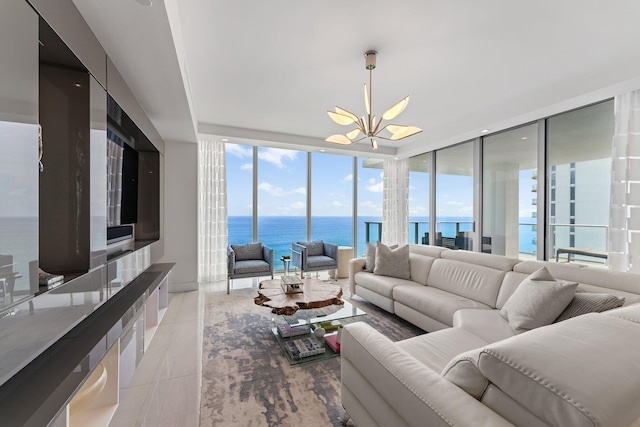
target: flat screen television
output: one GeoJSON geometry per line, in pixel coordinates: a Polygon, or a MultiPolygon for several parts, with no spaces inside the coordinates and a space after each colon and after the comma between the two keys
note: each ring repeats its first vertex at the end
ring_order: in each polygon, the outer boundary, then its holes
{"type": "Polygon", "coordinates": [[[138,152],[112,130],[107,129],[107,150],[108,154],[107,161],[107,228],[137,223],[138,205],[138,152]]]}

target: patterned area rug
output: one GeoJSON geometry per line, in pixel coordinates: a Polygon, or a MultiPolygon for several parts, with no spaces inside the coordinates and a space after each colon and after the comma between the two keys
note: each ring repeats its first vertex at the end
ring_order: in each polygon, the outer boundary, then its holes
{"type": "MultiPolygon", "coordinates": [[[[228,295],[222,292],[209,294],[205,310],[203,348],[203,376],[200,426],[300,426],[311,427],[340,426],[344,411],[340,403],[340,357],[296,366],[290,366],[270,330],[272,314],[268,308],[255,305],[252,298],[257,294],[256,289],[238,289],[228,295]]],[[[368,314],[357,319],[368,323],[394,341],[424,334],[422,330],[378,308],[356,296],[348,301],[364,310],[368,314]]]]}

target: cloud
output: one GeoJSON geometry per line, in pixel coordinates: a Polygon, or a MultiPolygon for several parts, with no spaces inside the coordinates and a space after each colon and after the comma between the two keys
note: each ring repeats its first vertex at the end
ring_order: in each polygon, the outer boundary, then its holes
{"type": "Polygon", "coordinates": [[[473,214],[473,207],[471,206],[468,206],[461,208],[457,211],[461,214],[469,215],[473,214]]]}
{"type": "Polygon", "coordinates": [[[367,190],[371,192],[378,193],[382,193],[383,191],[383,182],[379,182],[379,183],[374,184],[367,187],[367,190]]]}
{"type": "Polygon", "coordinates": [[[427,207],[421,206],[410,206],[409,210],[410,214],[416,214],[428,213],[429,209],[427,207]]]}
{"type": "Polygon", "coordinates": [[[282,160],[293,160],[297,157],[297,152],[292,150],[273,148],[267,148],[259,150],[258,154],[258,158],[274,165],[279,168],[286,168],[282,160]]]}
{"type": "Polygon", "coordinates": [[[332,201],[332,206],[337,207],[344,207],[345,205],[338,201],[334,201],[333,203],[332,201]]]}
{"type": "Polygon", "coordinates": [[[291,208],[296,210],[305,209],[306,207],[306,203],[302,202],[295,202],[291,204],[290,205],[291,208]]]}
{"type": "Polygon", "coordinates": [[[251,163],[247,163],[240,166],[241,171],[242,170],[252,170],[253,168],[253,164],[251,163]]]}
{"type": "Polygon", "coordinates": [[[350,174],[346,176],[343,179],[343,181],[350,182],[354,181],[353,180],[353,174],[350,174]]]}
{"type": "Polygon", "coordinates": [[[367,181],[371,184],[375,184],[376,182],[375,178],[371,178],[367,181]]]}
{"type": "Polygon", "coordinates": [[[288,195],[297,194],[306,195],[306,189],[302,187],[287,191],[281,187],[275,186],[267,182],[263,182],[258,185],[258,189],[264,191],[270,195],[276,197],[283,197],[288,195]]]}
{"type": "Polygon", "coordinates": [[[458,201],[451,200],[446,202],[447,205],[460,206],[464,206],[464,203],[459,201],[458,201]]]}
{"type": "Polygon", "coordinates": [[[241,158],[247,157],[251,157],[253,152],[253,147],[249,147],[237,144],[225,144],[225,153],[241,158]]]}
{"type": "Polygon", "coordinates": [[[378,205],[370,201],[365,201],[358,204],[359,208],[377,208],[378,206],[378,205]]]}

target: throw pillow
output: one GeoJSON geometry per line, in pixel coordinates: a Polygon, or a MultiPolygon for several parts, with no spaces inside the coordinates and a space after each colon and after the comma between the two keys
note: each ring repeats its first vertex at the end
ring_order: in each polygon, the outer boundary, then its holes
{"type": "Polygon", "coordinates": [[[577,292],[567,307],[554,322],[558,322],[587,313],[598,313],[622,306],[625,302],[625,298],[618,297],[613,295],[598,293],[577,292]]]}
{"type": "Polygon", "coordinates": [[[365,266],[363,270],[363,271],[368,272],[373,272],[374,270],[375,265],[376,247],[374,244],[366,242],[365,266]]]}
{"type": "Polygon", "coordinates": [[[298,241],[297,244],[307,247],[307,256],[320,256],[324,255],[324,243],[322,239],[317,241],[298,241]]]}
{"type": "Polygon", "coordinates": [[[375,259],[374,274],[410,280],[409,247],[410,246],[406,245],[401,246],[396,249],[392,249],[385,245],[377,241],[375,259]]]}
{"type": "MultiPolygon", "coordinates": [[[[376,249],[376,245],[368,242],[366,244],[365,262],[365,266],[363,271],[368,272],[374,272],[375,266],[376,249]]],[[[389,246],[391,250],[398,248],[398,244],[389,246]]]]}
{"type": "Polygon", "coordinates": [[[544,266],[533,273],[520,284],[501,309],[500,313],[509,323],[512,329],[518,334],[538,327],[550,324],[561,314],[569,304],[574,296],[577,285],[575,282],[556,281],[544,266]]]}
{"type": "Polygon", "coordinates": [[[259,260],[263,259],[263,248],[262,243],[251,243],[243,245],[230,245],[235,253],[235,257],[236,261],[249,260],[259,260]]]}

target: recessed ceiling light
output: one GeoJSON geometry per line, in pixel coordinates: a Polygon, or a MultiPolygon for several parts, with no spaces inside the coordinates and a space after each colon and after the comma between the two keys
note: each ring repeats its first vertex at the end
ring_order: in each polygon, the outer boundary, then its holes
{"type": "Polygon", "coordinates": [[[320,152],[325,152],[326,150],[325,149],[321,149],[320,152]]]}
{"type": "Polygon", "coordinates": [[[525,136],[520,139],[522,140],[526,140],[529,138],[525,136]]]}
{"type": "Polygon", "coordinates": [[[223,142],[227,142],[230,141],[226,138],[223,138],[222,140],[223,142]]]}
{"type": "Polygon", "coordinates": [[[134,0],[138,3],[143,6],[144,6],[148,7],[152,5],[152,0],[134,0]]]}
{"type": "Polygon", "coordinates": [[[490,129],[485,129],[481,130],[481,133],[486,133],[490,131],[490,129]]]}
{"type": "Polygon", "coordinates": [[[75,83],[74,86],[80,88],[83,86],[79,83],[75,83]]]}

